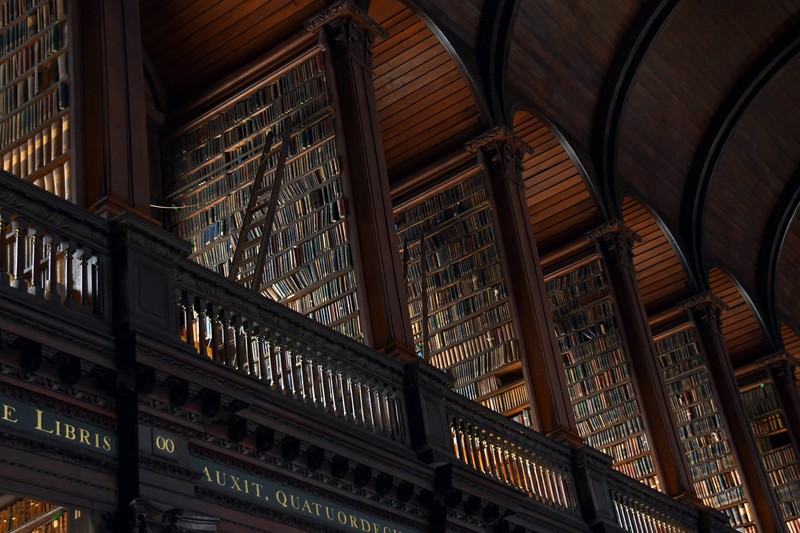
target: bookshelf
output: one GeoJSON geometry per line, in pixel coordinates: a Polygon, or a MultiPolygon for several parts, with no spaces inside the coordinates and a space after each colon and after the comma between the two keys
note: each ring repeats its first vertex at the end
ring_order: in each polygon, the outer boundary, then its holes
{"type": "Polygon", "coordinates": [[[417,354],[455,379],[455,391],[528,426],[534,424],[520,360],[519,343],[513,324],[507,288],[495,238],[494,215],[487,196],[483,173],[476,168],[439,187],[433,194],[405,204],[396,211],[396,224],[406,273],[409,311],[417,354]]]}
{"type": "Polygon", "coordinates": [[[795,440],[790,433],[785,422],[785,415],[781,406],[774,383],[769,379],[762,379],[741,388],[742,403],[750,421],[764,468],[777,497],[780,509],[787,524],[787,529],[793,533],[800,532],[800,467],[795,440]]]}
{"type": "Polygon", "coordinates": [[[660,487],[648,434],[637,397],[629,361],[624,349],[613,300],[610,294],[601,258],[593,257],[546,276],[546,285],[554,323],[555,333],[561,354],[570,399],[578,431],[587,444],[613,457],[615,469],[656,489],[660,487]]]}
{"type": "Polygon", "coordinates": [[[710,507],[726,513],[732,525],[741,531],[755,533],[756,529],[750,503],[745,493],[740,471],[733,453],[730,438],[721,417],[719,406],[711,381],[711,375],[705,358],[698,347],[695,330],[691,323],[654,336],[659,365],[664,376],[674,418],[688,462],[696,494],[710,507]]]}
{"type": "Polygon", "coordinates": [[[167,200],[174,206],[171,224],[175,232],[193,245],[192,258],[203,266],[246,285],[253,279],[264,280],[252,289],[350,337],[361,340],[362,332],[336,129],[336,117],[322,53],[316,49],[280,68],[256,85],[174,135],[166,145],[167,200]],[[271,214],[263,202],[249,202],[253,194],[278,197],[271,214]],[[264,189],[254,191],[253,183],[264,152],[264,189]],[[260,246],[266,245],[263,273],[254,276],[260,246]],[[237,268],[231,273],[231,263],[237,246],[243,246],[237,268]],[[269,131],[275,140],[265,151],[269,131]],[[279,166],[282,145],[288,145],[279,166]]]}
{"type": "Polygon", "coordinates": [[[6,0],[0,3],[0,159],[2,169],[64,198],[73,199],[70,173],[70,80],[68,64],[68,23],[64,0],[6,0]]]}
{"type": "Polygon", "coordinates": [[[14,531],[34,531],[42,533],[68,533],[68,514],[65,509],[50,503],[39,501],[29,498],[20,498],[0,510],[0,533],[6,533],[14,531]]]}

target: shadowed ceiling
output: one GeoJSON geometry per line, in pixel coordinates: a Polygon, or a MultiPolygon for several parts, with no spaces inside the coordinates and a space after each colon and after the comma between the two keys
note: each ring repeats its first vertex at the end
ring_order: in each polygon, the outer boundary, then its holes
{"type": "MultiPolygon", "coordinates": [[[[533,2],[521,0],[373,0],[368,12],[390,33],[387,40],[376,43],[373,65],[377,108],[390,178],[395,181],[460,148],[461,144],[495,123],[509,124],[538,151],[523,163],[532,223],[546,249],[577,236],[604,213],[626,219],[656,240],[642,250],[640,270],[652,273],[645,291],[648,309],[668,306],[670,299],[715,287],[739,307],[752,301],[752,314],[765,322],[764,339],[738,347],[746,352],[778,350],[782,344],[780,324],[800,325],[800,216],[800,101],[800,0],[731,0],[724,3],[670,0],[588,2],[583,0],[533,2]],[[679,274],[675,252],[655,226],[658,218],[686,260],[690,275],[679,274]],[[576,213],[573,225],[547,219],[571,211],[576,213]],[[573,200],[557,195],[557,190],[574,190],[573,200]],[[657,250],[663,250],[671,264],[661,265],[657,250]],[[585,168],[585,184],[575,180],[585,168]],[[518,109],[535,110],[535,114],[515,113],[518,109]],[[571,150],[555,145],[562,139],[571,150]]],[[[166,97],[165,114],[208,86],[263,55],[278,42],[302,31],[302,23],[324,6],[324,0],[140,0],[142,39],[153,77],[166,97]]]]}

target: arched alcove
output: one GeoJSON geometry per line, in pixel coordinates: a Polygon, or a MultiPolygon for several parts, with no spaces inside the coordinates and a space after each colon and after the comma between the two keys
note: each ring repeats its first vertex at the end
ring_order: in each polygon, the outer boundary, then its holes
{"type": "Polygon", "coordinates": [[[633,259],[642,300],[648,314],[652,315],[690,296],[694,293],[685,263],[675,246],[673,239],[669,236],[663,225],[648,207],[635,198],[629,196],[624,199],[622,209],[623,222],[640,236],[641,240],[633,246],[633,259]]]}
{"type": "Polygon", "coordinates": [[[525,156],[522,162],[522,170],[530,219],[539,249],[544,252],[560,244],[574,240],[602,222],[603,216],[592,187],[588,180],[572,156],[569,149],[556,132],[546,122],[526,110],[516,112],[514,119],[514,132],[533,148],[533,153],[525,156]]]}

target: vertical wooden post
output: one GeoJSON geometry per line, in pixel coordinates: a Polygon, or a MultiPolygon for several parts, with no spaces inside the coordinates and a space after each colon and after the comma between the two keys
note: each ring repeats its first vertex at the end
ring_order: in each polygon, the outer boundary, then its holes
{"type": "Polygon", "coordinates": [[[496,238],[505,269],[516,328],[520,336],[521,350],[524,355],[524,368],[532,394],[541,431],[548,436],[576,444],[581,443],[570,408],[564,372],[560,365],[558,349],[553,335],[554,327],[549,308],[541,264],[527,210],[520,163],[525,152],[532,149],[505,127],[499,126],[492,129],[464,145],[469,151],[477,153],[487,177],[488,191],[496,217],[496,238]]]}
{"type": "Polygon", "coordinates": [[[109,218],[124,211],[132,211],[149,218],[150,191],[146,125],[145,85],[139,17],[139,3],[135,0],[82,0],[78,15],[80,41],[77,45],[79,61],[76,70],[76,80],[82,100],[76,103],[76,116],[83,117],[78,125],[76,149],[82,151],[75,160],[81,163],[76,175],[86,177],[86,182],[78,186],[78,203],[109,218]]]}
{"type": "Polygon", "coordinates": [[[684,500],[699,507],[703,504],[695,497],[686,457],[670,411],[670,404],[663,376],[658,364],[656,351],[646,313],[639,292],[632,256],[632,242],[639,238],[632,230],[617,220],[612,220],[587,234],[588,238],[594,240],[604,260],[617,306],[620,327],[634,373],[640,402],[653,440],[653,451],[665,493],[677,499],[684,500]]]}
{"type": "Polygon", "coordinates": [[[785,420],[789,430],[789,434],[794,437],[794,444],[796,448],[800,450],[798,446],[800,438],[800,398],[798,398],[798,391],[794,382],[794,369],[797,364],[797,360],[787,353],[782,353],[773,363],[768,366],[768,371],[779,397],[785,416],[785,420]]]}
{"type": "Polygon", "coordinates": [[[347,131],[346,139],[339,144],[343,155],[344,183],[348,200],[348,215],[359,289],[359,298],[366,344],[393,357],[409,360],[414,358],[410,321],[408,316],[406,290],[402,273],[397,235],[394,231],[388,177],[378,123],[371,68],[372,44],[375,36],[386,37],[385,32],[351,1],[339,1],[305,24],[308,31],[319,31],[329,51],[336,107],[340,130],[339,140],[344,138],[341,132],[347,131]]]}
{"type": "Polygon", "coordinates": [[[728,355],[724,345],[720,320],[723,303],[709,293],[704,293],[679,304],[683,308],[688,310],[696,326],[700,339],[719,398],[720,407],[724,413],[729,433],[740,463],[743,477],[748,486],[752,504],[754,508],[759,531],[785,531],[781,513],[770,482],[764,470],[760,455],[755,443],[748,415],[741,404],[738,384],[728,355]]]}

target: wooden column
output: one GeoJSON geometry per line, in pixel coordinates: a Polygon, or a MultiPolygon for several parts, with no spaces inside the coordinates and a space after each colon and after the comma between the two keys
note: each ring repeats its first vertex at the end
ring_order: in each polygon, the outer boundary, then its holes
{"type": "Polygon", "coordinates": [[[526,377],[530,386],[541,431],[548,436],[576,444],[581,443],[570,407],[564,372],[560,362],[560,354],[555,342],[552,316],[550,312],[540,259],[529,219],[521,170],[521,161],[525,152],[532,151],[523,141],[503,126],[492,129],[465,145],[468,150],[478,154],[479,161],[486,173],[489,195],[495,215],[496,238],[506,275],[516,328],[519,333],[526,377]]]}
{"type": "Polygon", "coordinates": [[[78,186],[80,205],[109,218],[124,211],[134,211],[149,218],[150,192],[146,124],[145,88],[141,39],[139,25],[139,2],[135,0],[81,0],[75,15],[81,15],[75,35],[79,35],[76,82],[78,86],[76,106],[78,150],[76,168],[78,179],[86,181],[78,186]]]}
{"type": "Polygon", "coordinates": [[[673,420],[663,375],[658,365],[656,350],[652,338],[652,334],[641,299],[632,258],[632,243],[640,238],[619,220],[613,220],[588,233],[587,237],[595,241],[603,258],[617,306],[620,329],[627,348],[637,387],[638,396],[653,442],[653,450],[665,493],[679,500],[685,500],[697,506],[703,506],[694,494],[688,463],[673,420]]]}
{"type": "Polygon", "coordinates": [[[741,404],[738,384],[728,355],[725,348],[722,333],[720,316],[724,304],[710,293],[705,293],[679,304],[689,312],[696,326],[706,358],[719,398],[719,404],[727,423],[727,427],[738,458],[744,480],[748,487],[759,531],[785,531],[781,513],[769,480],[764,470],[760,455],[755,443],[748,416],[741,404]]]}
{"type": "Polygon", "coordinates": [[[371,64],[373,39],[377,36],[386,37],[385,32],[351,1],[339,1],[305,24],[308,31],[321,31],[321,38],[329,52],[337,115],[339,124],[340,151],[343,155],[343,171],[351,240],[353,245],[365,342],[368,346],[403,360],[412,360],[414,356],[410,321],[408,315],[406,290],[403,278],[397,237],[394,227],[389,185],[375,103],[371,64]]]}

